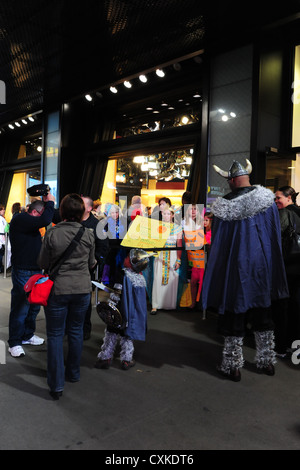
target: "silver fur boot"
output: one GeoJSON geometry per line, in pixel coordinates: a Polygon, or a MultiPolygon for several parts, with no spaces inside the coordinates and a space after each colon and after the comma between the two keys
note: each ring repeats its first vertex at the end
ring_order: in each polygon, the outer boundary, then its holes
{"type": "Polygon", "coordinates": [[[134,349],[134,345],[132,340],[125,336],[120,338],[120,342],[121,350],[120,352],[121,366],[123,370],[127,370],[135,365],[135,361],[131,358],[133,358],[134,349]]]}
{"type": "Polygon", "coordinates": [[[274,337],[274,332],[272,330],[260,332],[256,331],[254,332],[256,347],[256,365],[260,373],[265,373],[268,375],[275,375],[275,370],[274,365],[276,362],[276,355],[274,350],[275,346],[274,337]]]}
{"type": "Polygon", "coordinates": [[[243,347],[243,337],[229,336],[224,338],[223,357],[222,362],[218,369],[223,375],[227,377],[236,382],[241,380],[241,375],[239,369],[242,368],[244,363],[242,345],[243,347]]]}
{"type": "Polygon", "coordinates": [[[100,351],[97,356],[98,359],[95,365],[96,368],[104,369],[108,369],[110,366],[119,337],[119,335],[115,333],[109,332],[105,329],[105,335],[103,339],[103,343],[100,351]]]}

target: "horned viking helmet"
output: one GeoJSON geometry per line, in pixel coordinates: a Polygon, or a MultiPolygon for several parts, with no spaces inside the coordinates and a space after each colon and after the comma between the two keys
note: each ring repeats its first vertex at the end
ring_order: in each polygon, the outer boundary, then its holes
{"type": "Polygon", "coordinates": [[[217,166],[213,164],[213,167],[217,173],[218,173],[223,177],[229,179],[244,175],[250,175],[252,171],[252,166],[251,162],[247,159],[246,160],[246,168],[241,164],[237,161],[234,160],[230,168],[227,172],[222,170],[217,166]]]}

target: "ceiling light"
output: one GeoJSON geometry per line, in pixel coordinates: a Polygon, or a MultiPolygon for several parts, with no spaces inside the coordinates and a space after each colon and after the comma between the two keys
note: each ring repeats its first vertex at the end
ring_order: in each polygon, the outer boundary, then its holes
{"type": "Polygon", "coordinates": [[[164,75],[166,74],[162,71],[164,70],[159,69],[156,69],[156,72],[157,76],[162,77],[166,76],[164,75]]]}
{"type": "Polygon", "coordinates": [[[152,111],[154,109],[151,107],[147,107],[146,110],[152,111]]]}
{"type": "Polygon", "coordinates": [[[219,107],[218,112],[224,114],[225,112],[225,110],[221,108],[220,109],[219,107]]]}
{"type": "Polygon", "coordinates": [[[8,125],[8,126],[10,129],[14,129],[14,126],[11,124],[8,125]]]}
{"type": "Polygon", "coordinates": [[[189,122],[189,118],[187,116],[183,116],[181,119],[182,124],[187,124],[189,122]]]}
{"type": "Polygon", "coordinates": [[[17,127],[21,127],[21,125],[17,122],[15,122],[15,124],[17,127]]]}
{"type": "Polygon", "coordinates": [[[133,162],[136,163],[144,163],[145,161],[145,157],[143,156],[136,156],[133,158],[133,162]]]}
{"type": "Polygon", "coordinates": [[[28,119],[33,122],[34,122],[34,119],[31,115],[28,119]]]}
{"type": "Polygon", "coordinates": [[[23,124],[26,124],[27,126],[27,121],[24,119],[22,119],[23,124]]]}
{"type": "Polygon", "coordinates": [[[234,118],[236,117],[236,113],[232,112],[230,112],[230,116],[234,118]]]}
{"type": "Polygon", "coordinates": [[[167,104],[163,102],[162,102],[161,106],[168,106],[168,104],[167,104]]]}
{"type": "Polygon", "coordinates": [[[154,110],[153,113],[159,113],[159,111],[158,110],[154,110]]]}
{"type": "Polygon", "coordinates": [[[38,152],[41,152],[42,151],[42,147],[40,146],[38,146],[37,149],[38,152]]]}
{"type": "Polygon", "coordinates": [[[131,82],[127,81],[124,81],[124,86],[127,88],[131,88],[132,86],[131,82]]]}
{"type": "Polygon", "coordinates": [[[143,74],[142,73],[139,77],[139,80],[144,83],[148,82],[147,81],[147,77],[143,74]]]}
{"type": "Polygon", "coordinates": [[[110,90],[112,93],[117,93],[118,91],[116,87],[112,86],[111,85],[110,90]]]}
{"type": "Polygon", "coordinates": [[[202,96],[198,93],[196,93],[192,96],[195,98],[199,98],[202,96]]]}
{"type": "Polygon", "coordinates": [[[174,110],[175,108],[171,106],[169,106],[168,109],[170,110],[174,110]]]}
{"type": "Polygon", "coordinates": [[[86,100],[88,101],[92,101],[92,96],[90,94],[86,94],[85,97],[86,100]]]}
{"type": "Polygon", "coordinates": [[[225,122],[228,121],[228,119],[229,119],[227,115],[224,114],[221,119],[223,119],[221,120],[225,122]]]}

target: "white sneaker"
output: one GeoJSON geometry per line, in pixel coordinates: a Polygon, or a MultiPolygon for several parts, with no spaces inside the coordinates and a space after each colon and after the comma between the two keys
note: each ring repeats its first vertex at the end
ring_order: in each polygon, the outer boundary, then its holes
{"type": "Polygon", "coordinates": [[[25,353],[22,347],[23,346],[18,345],[10,348],[8,348],[8,350],[12,357],[20,357],[25,356],[25,353]]]}
{"type": "Polygon", "coordinates": [[[44,339],[39,337],[35,335],[33,335],[29,340],[23,341],[22,340],[22,344],[29,345],[40,345],[44,343],[44,339]]]}

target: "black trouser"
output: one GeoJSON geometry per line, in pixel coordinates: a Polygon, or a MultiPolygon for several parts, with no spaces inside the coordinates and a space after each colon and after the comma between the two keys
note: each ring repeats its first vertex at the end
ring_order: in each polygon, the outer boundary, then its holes
{"type": "Polygon", "coordinates": [[[252,326],[254,331],[266,331],[274,329],[274,324],[272,318],[272,310],[270,307],[266,308],[253,308],[246,312],[242,313],[235,313],[226,311],[222,316],[221,313],[218,317],[218,331],[221,335],[225,336],[229,336],[244,337],[246,333],[246,324],[249,322],[252,326]]]}

